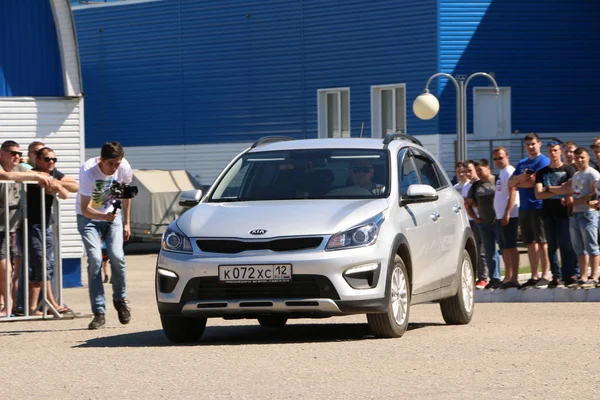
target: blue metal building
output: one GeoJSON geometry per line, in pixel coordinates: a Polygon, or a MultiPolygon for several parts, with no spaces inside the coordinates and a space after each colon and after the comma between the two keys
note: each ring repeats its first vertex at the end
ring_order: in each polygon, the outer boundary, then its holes
{"type": "Polygon", "coordinates": [[[233,154],[255,139],[269,134],[283,134],[298,138],[338,136],[381,136],[387,132],[401,131],[420,136],[449,168],[454,156],[452,146],[455,135],[455,89],[444,80],[434,81],[431,89],[441,100],[440,116],[426,122],[415,118],[411,108],[412,101],[423,89],[428,77],[439,71],[455,75],[492,71],[502,89],[500,96],[492,96],[487,81],[474,80],[468,89],[468,129],[470,139],[516,139],[531,131],[583,140],[599,135],[599,81],[593,78],[600,49],[600,5],[588,0],[558,1],[483,0],[475,2],[463,0],[332,0],[286,0],[259,2],[244,0],[201,1],[197,0],[124,1],[74,7],[87,100],[87,148],[97,148],[107,139],[118,140],[128,147],[128,157],[137,168],[181,168],[190,170],[208,184],[233,154]]]}

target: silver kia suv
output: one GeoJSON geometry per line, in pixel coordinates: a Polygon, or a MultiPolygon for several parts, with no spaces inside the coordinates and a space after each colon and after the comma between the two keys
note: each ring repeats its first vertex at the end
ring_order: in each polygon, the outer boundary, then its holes
{"type": "Polygon", "coordinates": [[[442,168],[416,138],[395,133],[383,139],[320,139],[298,140],[282,137],[263,138],[241,153],[224,169],[207,193],[192,191],[182,193],[179,204],[191,208],[165,230],[156,266],[156,296],[163,329],[168,339],[174,342],[197,341],[202,335],[209,317],[257,319],[263,327],[281,327],[291,318],[317,318],[353,314],[366,314],[369,328],[378,337],[401,337],[407,329],[411,304],[439,301],[444,320],[450,324],[470,323],[474,307],[474,265],[477,250],[467,219],[461,195],[454,189],[442,168]]]}

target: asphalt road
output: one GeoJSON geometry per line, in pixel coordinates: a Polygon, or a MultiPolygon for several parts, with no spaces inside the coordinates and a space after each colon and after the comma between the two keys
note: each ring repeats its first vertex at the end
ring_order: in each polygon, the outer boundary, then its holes
{"type": "Polygon", "coordinates": [[[320,320],[294,320],[281,330],[264,330],[253,320],[231,321],[211,319],[202,341],[191,345],[172,345],[163,336],[154,300],[153,277],[155,255],[132,251],[128,259],[132,323],[126,326],[119,325],[115,310],[108,310],[106,328],[88,332],[89,308],[86,288],[65,289],[66,303],[83,316],[75,319],[0,323],[0,345],[2,368],[0,374],[0,399],[44,398],[49,399],[150,399],[169,398],[221,399],[362,399],[420,398],[435,399],[526,398],[598,398],[600,394],[600,328],[598,303],[476,304],[474,321],[468,326],[445,326],[437,305],[429,304],[412,307],[409,330],[402,339],[378,340],[369,335],[364,315],[320,320]]]}

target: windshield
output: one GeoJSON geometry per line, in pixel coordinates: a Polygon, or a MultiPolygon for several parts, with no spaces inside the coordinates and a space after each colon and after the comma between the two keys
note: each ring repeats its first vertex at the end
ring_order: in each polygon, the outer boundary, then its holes
{"type": "Polygon", "coordinates": [[[209,202],[298,199],[318,199],[341,198],[357,199],[387,197],[389,189],[389,166],[387,152],[383,150],[347,149],[324,149],[303,150],[246,153],[229,169],[208,200],[209,202]]]}

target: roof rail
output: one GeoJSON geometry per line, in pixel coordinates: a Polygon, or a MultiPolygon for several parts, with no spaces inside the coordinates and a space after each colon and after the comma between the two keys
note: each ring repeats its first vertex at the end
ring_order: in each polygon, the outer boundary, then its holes
{"type": "Polygon", "coordinates": [[[262,138],[261,138],[256,141],[252,144],[250,148],[254,148],[261,145],[282,141],[288,141],[295,140],[295,139],[290,137],[284,136],[267,136],[262,138]]]}
{"type": "Polygon", "coordinates": [[[386,136],[383,141],[384,145],[386,145],[386,146],[392,141],[396,139],[402,139],[410,141],[415,144],[422,146],[422,144],[418,139],[413,136],[401,133],[393,133],[386,135],[386,136]]]}

